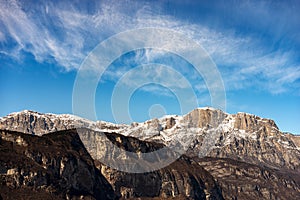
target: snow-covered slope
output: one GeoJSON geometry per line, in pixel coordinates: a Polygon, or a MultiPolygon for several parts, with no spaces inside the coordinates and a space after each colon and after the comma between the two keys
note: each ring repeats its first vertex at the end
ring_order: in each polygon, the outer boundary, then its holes
{"type": "Polygon", "coordinates": [[[96,122],[70,114],[63,114],[41,113],[37,112],[28,110],[24,110],[24,111],[12,113],[4,117],[0,118],[0,129],[16,131],[40,136],[44,134],[61,130],[64,130],[76,128],[86,128],[94,130],[110,132],[117,132],[128,125],[121,125],[103,121],[98,121],[96,122]]]}

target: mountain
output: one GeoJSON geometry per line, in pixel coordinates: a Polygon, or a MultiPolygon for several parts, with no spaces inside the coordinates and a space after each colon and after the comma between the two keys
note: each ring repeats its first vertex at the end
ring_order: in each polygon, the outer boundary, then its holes
{"type": "MultiPolygon", "coordinates": [[[[171,147],[180,144],[185,153],[189,156],[229,158],[235,159],[255,164],[261,164],[269,167],[278,169],[285,168],[300,172],[300,136],[296,136],[291,134],[282,133],[278,128],[273,120],[261,118],[254,115],[244,113],[228,114],[216,109],[210,108],[198,108],[183,116],[174,115],[139,123],[132,123],[131,125],[117,124],[101,121],[94,122],[76,116],[64,114],[60,115],[50,114],[43,114],[31,111],[25,111],[14,113],[0,119],[0,129],[18,131],[24,133],[39,135],[56,131],[65,130],[76,128],[86,128],[96,132],[103,132],[118,133],[125,136],[130,136],[145,141],[161,143],[171,147]]],[[[94,159],[101,159],[102,152],[95,152],[96,141],[99,136],[96,134],[80,134],[81,139],[89,152],[94,159]]]]}
{"type": "Polygon", "coordinates": [[[217,158],[207,157],[202,159],[196,158],[194,160],[212,175],[217,181],[222,190],[223,197],[226,199],[285,199],[300,199],[300,178],[299,173],[291,170],[275,169],[264,166],[247,163],[227,158],[217,158]]]}
{"type": "MultiPolygon", "coordinates": [[[[282,133],[278,128],[273,120],[261,118],[257,116],[245,113],[229,114],[213,108],[198,108],[183,116],[171,115],[158,119],[154,119],[139,123],[133,123],[129,125],[100,121],[94,122],[72,115],[66,115],[44,114],[31,111],[25,111],[14,113],[0,119],[0,128],[4,131],[17,131],[25,137],[43,138],[49,135],[54,135],[72,131],[78,135],[87,151],[91,156],[100,173],[110,185],[116,198],[155,198],[204,199],[293,199],[300,197],[300,137],[292,134],[282,133]],[[167,146],[170,150],[165,153],[169,155],[182,155],[172,164],[152,172],[136,174],[121,172],[111,168],[102,162],[104,158],[116,163],[128,157],[127,152],[151,152],[167,146]],[[126,150],[120,153],[119,148],[126,150]]],[[[153,161],[136,166],[138,170],[144,166],[151,165],[153,161]]],[[[155,157],[153,162],[160,159],[155,157]]],[[[135,161],[140,161],[138,156],[135,161]]]]}
{"type": "MultiPolygon", "coordinates": [[[[112,169],[98,162],[96,168],[94,162],[86,150],[78,135],[76,129],[61,131],[38,136],[4,130],[1,131],[0,150],[0,174],[1,186],[0,190],[1,198],[6,199],[103,199],[130,198],[167,198],[176,197],[176,199],[203,199],[207,198],[216,199],[223,199],[221,189],[210,174],[202,167],[196,163],[192,163],[190,159],[186,157],[182,157],[165,168],[152,172],[141,174],[136,174],[120,172],[112,169]]],[[[130,149],[123,147],[127,150],[136,151],[141,148],[147,150],[161,147],[131,138],[127,143],[131,143],[130,149]]],[[[114,134],[109,136],[112,139],[119,136],[114,134]]]]}
{"type": "Polygon", "coordinates": [[[114,199],[115,197],[112,187],[96,167],[93,160],[85,148],[76,132],[71,130],[47,134],[40,137],[30,135],[11,131],[2,130],[0,142],[0,178],[1,182],[0,193],[3,199],[87,199],[114,199]]]}

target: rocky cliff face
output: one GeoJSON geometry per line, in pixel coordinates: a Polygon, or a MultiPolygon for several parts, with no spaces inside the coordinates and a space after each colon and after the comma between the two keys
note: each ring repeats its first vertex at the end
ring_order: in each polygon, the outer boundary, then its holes
{"type": "Polygon", "coordinates": [[[264,119],[254,115],[243,113],[239,113],[231,115],[215,109],[209,108],[199,108],[183,116],[167,116],[160,119],[155,119],[140,123],[133,123],[130,125],[116,124],[100,121],[94,122],[71,115],[65,115],[43,114],[31,111],[25,111],[18,113],[13,113],[0,119],[0,129],[11,130],[40,135],[59,130],[64,130],[83,127],[95,131],[92,133],[80,134],[81,139],[94,159],[97,159],[110,150],[102,148],[108,145],[100,145],[103,140],[102,136],[97,135],[97,132],[103,132],[118,133],[127,136],[132,136],[141,140],[159,143],[169,146],[174,146],[179,144],[183,150],[187,150],[186,155],[203,157],[206,156],[237,159],[254,164],[260,163],[273,168],[289,168],[300,172],[300,137],[280,132],[274,121],[269,119],[264,119]]]}
{"type": "MultiPolygon", "coordinates": [[[[156,197],[161,199],[164,198],[199,199],[223,199],[221,189],[210,174],[196,162],[185,156],[182,156],[171,164],[156,171],[144,173],[126,173],[115,170],[98,162],[97,166],[110,183],[112,184],[117,196],[124,198],[152,198],[156,197]]],[[[117,147],[121,148],[129,152],[139,153],[138,152],[146,153],[161,149],[163,145],[151,142],[141,141],[135,138],[130,137],[117,134],[106,133],[106,137],[117,147]]],[[[114,154],[115,150],[109,149],[106,153],[107,159],[116,159],[114,154]]],[[[156,161],[155,158],[147,165],[155,165],[156,161]]]]}
{"type": "Polygon", "coordinates": [[[152,172],[140,174],[134,174],[117,171],[103,165],[98,165],[104,175],[113,186],[116,192],[116,195],[124,199],[131,198],[153,198],[166,199],[164,198],[175,199],[223,199],[221,189],[218,184],[210,174],[202,167],[195,162],[185,157],[186,158],[181,158],[165,168],[152,172]]]}
{"type": "Polygon", "coordinates": [[[196,161],[215,177],[222,189],[224,198],[227,199],[298,199],[300,196],[300,177],[298,173],[290,170],[277,170],[263,166],[255,165],[226,158],[210,158],[195,158],[196,161]]]}
{"type": "MultiPolygon", "coordinates": [[[[116,198],[154,198],[207,199],[291,199],[300,197],[299,187],[300,183],[300,137],[291,134],[283,133],[279,130],[274,121],[246,113],[228,114],[212,108],[201,108],[193,111],[183,116],[169,116],[140,123],[133,123],[129,125],[116,124],[100,121],[94,122],[71,115],[63,115],[45,114],[29,111],[14,113],[0,119],[0,129],[15,130],[28,134],[32,134],[45,137],[51,132],[73,128],[77,128],[76,131],[88,152],[95,161],[98,168],[114,190],[116,198]],[[166,146],[172,147],[172,145],[177,145],[185,151],[185,155],[171,165],[153,172],[138,174],[133,174],[117,171],[105,165],[101,160],[105,158],[117,163],[129,156],[126,152],[133,152],[137,153],[135,161],[139,161],[144,152],[151,152],[166,146]],[[119,149],[127,150],[119,152],[119,149]]],[[[14,139],[5,138],[7,140],[25,146],[31,143],[19,136],[14,139]]],[[[141,167],[151,165],[162,158],[154,156],[152,161],[147,163],[136,163],[141,167]]],[[[168,155],[178,154],[178,152],[168,151],[168,155]]],[[[38,155],[32,156],[41,159],[38,155]]]]}
{"type": "Polygon", "coordinates": [[[0,179],[1,183],[0,192],[3,199],[60,199],[114,199],[114,193],[111,186],[95,166],[92,159],[84,147],[79,137],[75,131],[56,132],[55,134],[50,134],[39,137],[21,133],[1,130],[0,149],[0,179]]]}
{"type": "Polygon", "coordinates": [[[9,130],[41,136],[41,135],[62,130],[67,130],[79,127],[95,128],[94,123],[90,121],[76,116],[65,114],[57,115],[49,113],[50,114],[44,114],[32,111],[25,110],[18,113],[13,113],[0,119],[0,129],[5,130],[9,130]]]}
{"type": "MultiPolygon", "coordinates": [[[[7,131],[1,131],[0,156],[1,163],[0,166],[1,171],[0,178],[2,186],[0,190],[3,199],[7,199],[14,198],[18,199],[23,198],[18,192],[23,192],[28,198],[61,199],[104,199],[127,198],[167,198],[190,199],[223,199],[220,187],[218,185],[207,171],[195,162],[193,162],[186,157],[181,158],[165,168],[149,173],[136,174],[120,172],[112,169],[98,162],[97,166],[100,170],[95,167],[94,162],[84,147],[80,140],[76,130],[68,130],[44,135],[41,137],[15,132],[7,131]]],[[[109,138],[117,145],[120,136],[122,139],[122,148],[132,151],[141,151],[146,152],[154,150],[162,146],[158,144],[153,144],[122,136],[115,134],[109,134],[109,138]]]]}

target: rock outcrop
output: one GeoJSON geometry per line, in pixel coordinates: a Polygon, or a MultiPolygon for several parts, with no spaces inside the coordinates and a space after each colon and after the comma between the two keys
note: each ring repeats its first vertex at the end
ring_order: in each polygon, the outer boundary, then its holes
{"type": "MultiPolygon", "coordinates": [[[[185,156],[181,156],[181,157],[169,165],[165,167],[155,171],[144,173],[126,173],[115,170],[97,161],[97,166],[101,171],[102,173],[112,185],[115,190],[117,196],[124,198],[152,198],[156,197],[161,199],[168,198],[195,199],[223,199],[221,189],[209,173],[195,161],[185,156]]],[[[141,141],[135,138],[130,137],[117,134],[106,133],[106,137],[117,147],[124,149],[128,152],[143,153],[152,152],[165,147],[161,144],[150,142],[141,141]]],[[[106,159],[115,159],[114,150],[110,149],[106,153],[106,159]]],[[[156,161],[154,157],[151,164],[149,161],[148,165],[155,165],[156,161]]],[[[145,164],[143,160],[139,159],[141,163],[145,164]]]]}
{"type": "Polygon", "coordinates": [[[93,160],[84,147],[76,131],[72,131],[57,132],[53,134],[49,134],[39,137],[21,133],[1,130],[0,149],[0,179],[1,183],[0,192],[3,199],[31,199],[35,197],[39,199],[115,199],[114,192],[111,186],[95,166],[93,160]]]}
{"type": "MultiPolygon", "coordinates": [[[[18,199],[23,198],[17,192],[23,192],[30,198],[37,197],[47,199],[104,199],[127,198],[164,198],[199,199],[223,199],[221,189],[210,174],[198,164],[185,157],[181,158],[165,168],[153,172],[136,174],[132,173],[127,173],[114,170],[96,161],[99,170],[95,167],[94,162],[84,147],[75,129],[47,134],[40,137],[21,133],[1,130],[0,157],[1,162],[0,167],[1,171],[0,178],[2,186],[0,190],[3,199],[15,198],[18,199]],[[37,193],[42,194],[39,197],[37,193]]],[[[163,145],[140,141],[137,139],[109,133],[107,136],[113,143],[128,151],[140,152],[146,152],[155,150],[163,145]],[[122,142],[119,142],[121,137],[122,142]]]]}
{"type": "Polygon", "coordinates": [[[274,168],[289,168],[300,172],[300,137],[290,134],[282,133],[278,128],[273,120],[261,118],[254,115],[243,113],[239,113],[231,115],[216,109],[208,108],[198,108],[183,116],[167,116],[160,119],[155,119],[140,123],[132,123],[131,125],[117,124],[102,121],[94,122],[79,117],[64,114],[60,115],[50,114],[43,114],[31,111],[25,111],[18,113],[13,113],[0,119],[0,129],[12,130],[31,134],[42,135],[51,132],[76,128],[87,128],[95,133],[80,134],[81,139],[94,159],[98,159],[103,153],[103,146],[99,142],[103,141],[102,136],[96,135],[100,132],[118,133],[125,136],[129,136],[137,138],[141,140],[159,143],[169,146],[176,146],[180,145],[183,152],[187,151],[187,155],[191,157],[195,155],[201,157],[208,156],[215,157],[236,159],[255,164],[259,163],[274,168]],[[98,145],[94,142],[97,141],[98,145]]]}
{"type": "MultiPolygon", "coordinates": [[[[45,171],[49,165],[55,168],[50,174],[60,174],[59,166],[71,165],[64,162],[65,157],[59,157],[58,161],[47,161],[39,151],[24,150],[32,147],[30,138],[44,138],[60,136],[64,140],[60,130],[69,133],[68,129],[77,128],[70,131],[79,137],[87,151],[83,155],[91,155],[97,166],[80,164],[81,168],[88,166],[100,175],[97,183],[113,193],[109,192],[109,197],[147,199],[147,198],[204,199],[300,199],[300,137],[280,131],[273,120],[261,118],[257,116],[245,113],[229,114],[210,108],[198,108],[183,116],[174,115],[139,123],[132,123],[131,125],[117,124],[102,121],[94,122],[71,115],[65,115],[43,114],[31,111],[13,113],[0,119],[0,127],[3,133],[12,132],[3,130],[12,130],[21,132],[26,134],[4,134],[1,142],[6,145],[7,152],[14,150],[7,144],[23,149],[22,154],[28,160],[34,161],[45,171]],[[116,164],[126,164],[126,159],[130,156],[128,152],[134,152],[134,166],[129,166],[142,171],[145,167],[153,165],[169,155],[180,158],[169,166],[146,173],[135,174],[118,171],[106,165],[103,159],[109,160],[116,164]],[[143,153],[154,152],[165,147],[170,147],[164,154],[155,156],[145,162],[143,153]]],[[[5,186],[3,190],[5,195],[12,190],[29,191],[33,188],[40,191],[40,185],[50,180],[37,173],[37,187],[14,187],[20,183],[24,184],[24,177],[15,181],[9,181],[12,174],[22,173],[21,168],[11,164],[10,168],[0,165],[0,171],[3,175],[1,179],[5,186]]],[[[97,193],[89,187],[85,186],[87,194],[94,198],[97,193]]],[[[63,189],[61,193],[51,193],[51,195],[65,195],[75,190],[63,189]]],[[[62,182],[56,182],[56,185],[46,186],[55,190],[62,182]]],[[[62,179],[71,182],[72,178],[56,176],[58,180],[62,179]]],[[[61,188],[77,188],[71,183],[67,186],[61,188]]],[[[50,190],[42,190],[48,198],[50,190]]],[[[11,163],[8,158],[3,163],[11,163]]]]}
{"type": "Polygon", "coordinates": [[[58,131],[65,130],[73,129],[78,127],[82,127],[94,129],[96,128],[96,123],[94,123],[89,120],[85,119],[72,115],[66,114],[62,114],[58,115],[49,113],[45,114],[33,111],[25,110],[18,113],[12,113],[0,119],[0,130],[10,130],[40,136],[49,133],[58,131]]]}
{"type": "Polygon", "coordinates": [[[116,195],[124,199],[131,198],[151,198],[166,199],[164,198],[174,199],[224,199],[222,195],[222,191],[218,184],[210,174],[205,169],[195,162],[185,157],[174,162],[170,165],[157,171],[139,174],[136,174],[121,172],[100,164],[98,166],[103,174],[112,185],[116,192],[116,195]]]}
{"type": "Polygon", "coordinates": [[[300,199],[300,177],[298,173],[291,170],[279,170],[270,168],[263,166],[255,165],[226,158],[210,158],[195,158],[196,161],[215,177],[222,189],[222,193],[225,199],[295,199],[300,199]]]}

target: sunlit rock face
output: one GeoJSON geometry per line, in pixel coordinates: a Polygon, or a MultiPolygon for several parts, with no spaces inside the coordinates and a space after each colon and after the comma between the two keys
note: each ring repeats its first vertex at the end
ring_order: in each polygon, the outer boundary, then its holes
{"type": "MultiPolygon", "coordinates": [[[[71,115],[44,114],[31,111],[25,111],[11,114],[0,119],[0,129],[5,130],[13,130],[40,138],[50,135],[56,135],[57,131],[73,129],[79,137],[88,153],[95,162],[100,173],[112,190],[115,198],[155,198],[204,199],[274,199],[278,198],[285,199],[292,199],[299,196],[300,175],[300,137],[280,131],[273,120],[261,118],[254,115],[245,113],[229,114],[216,109],[208,108],[198,108],[183,116],[171,115],[156,119],[152,119],[142,123],[122,124],[117,124],[101,121],[94,122],[71,115]],[[136,161],[140,160],[145,152],[152,152],[167,147],[179,146],[181,151],[176,150],[167,152],[167,156],[183,154],[179,159],[170,165],[152,172],[137,174],[126,173],[111,168],[101,161],[105,158],[113,162],[117,162],[128,159],[127,151],[136,153],[136,161]],[[120,149],[125,150],[120,153],[120,149]]],[[[2,134],[3,141],[11,142],[21,148],[30,148],[30,142],[19,135],[2,134]]],[[[41,164],[42,169],[47,169],[47,163],[53,163],[50,158],[26,151],[23,155],[41,164]]],[[[56,174],[63,174],[64,168],[70,164],[62,158],[54,163],[61,163],[53,165],[56,174]]],[[[4,169],[6,175],[11,177],[12,174],[20,173],[18,168],[13,167],[4,169]]],[[[156,156],[148,165],[158,162],[160,158],[156,156]]],[[[8,181],[9,188],[13,186],[18,181],[8,181]]],[[[145,167],[144,163],[140,163],[140,168],[145,167]]],[[[79,169],[73,165],[72,169],[79,169]]],[[[80,167],[86,168],[85,164],[80,167]]],[[[43,184],[44,179],[40,179],[43,184]]]]}
{"type": "MultiPolygon", "coordinates": [[[[3,186],[0,190],[3,198],[11,198],[10,194],[5,194],[6,191],[25,191],[27,197],[65,199],[107,199],[130,198],[172,198],[197,199],[206,199],[207,196],[213,199],[223,199],[221,189],[210,174],[202,167],[188,158],[183,157],[166,167],[156,171],[138,174],[121,172],[110,168],[97,161],[95,165],[93,160],[86,150],[78,135],[77,130],[69,130],[51,133],[39,137],[5,130],[1,131],[1,149],[0,153],[1,185],[3,186]],[[40,195],[30,193],[31,190],[35,191],[39,191],[40,195]]],[[[110,134],[109,137],[113,143],[117,144],[121,140],[120,147],[128,151],[132,151],[136,152],[141,151],[146,152],[161,148],[161,144],[154,144],[136,139],[116,134],[110,134]]],[[[21,197],[16,194],[17,199],[21,197]]]]}
{"type": "Polygon", "coordinates": [[[300,178],[299,173],[291,170],[280,170],[258,165],[251,164],[227,158],[198,158],[194,159],[215,178],[222,189],[222,194],[225,199],[296,199],[300,198],[300,178]]]}
{"type": "Polygon", "coordinates": [[[117,124],[101,121],[93,122],[76,116],[64,114],[60,115],[50,114],[44,114],[31,111],[25,111],[17,113],[13,113],[0,119],[0,128],[10,130],[39,135],[51,132],[76,128],[86,128],[91,130],[79,135],[93,158],[97,159],[111,150],[104,150],[106,145],[100,145],[103,140],[101,133],[118,133],[125,136],[129,136],[137,138],[141,140],[161,143],[167,146],[180,145],[186,154],[190,156],[197,156],[201,157],[208,156],[237,159],[252,163],[261,163],[271,167],[284,168],[299,170],[300,162],[300,149],[299,145],[300,137],[289,134],[281,133],[273,120],[261,118],[257,116],[245,113],[228,114],[216,109],[210,108],[198,108],[183,116],[171,115],[156,119],[149,120],[141,123],[132,123],[131,125],[117,124]]]}
{"type": "MultiPolygon", "coordinates": [[[[169,198],[182,199],[223,199],[222,191],[218,184],[210,174],[194,160],[182,155],[181,157],[169,165],[154,171],[143,173],[128,173],[119,171],[105,165],[97,160],[96,165],[102,173],[112,185],[118,197],[125,198],[153,198],[155,197],[159,199],[169,198]]],[[[110,138],[111,142],[123,149],[132,152],[143,152],[145,153],[162,148],[160,144],[149,142],[141,141],[137,139],[116,134],[107,134],[107,137],[110,138]]]]}
{"type": "Polygon", "coordinates": [[[0,177],[1,182],[0,193],[3,199],[87,199],[114,199],[115,195],[112,187],[101,173],[95,166],[93,160],[85,148],[76,131],[69,131],[57,132],[45,135],[41,137],[15,132],[5,130],[1,130],[0,151],[0,177]]]}

